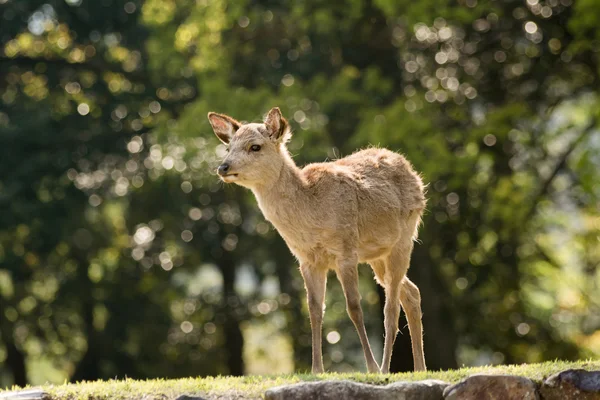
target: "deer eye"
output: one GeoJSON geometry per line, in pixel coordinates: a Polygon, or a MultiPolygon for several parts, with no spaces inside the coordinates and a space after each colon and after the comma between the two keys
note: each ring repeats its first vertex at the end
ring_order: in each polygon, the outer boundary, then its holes
{"type": "Polygon", "coordinates": [[[251,151],[256,152],[260,151],[261,147],[262,146],[258,145],[254,144],[256,145],[252,145],[250,148],[251,151]]]}

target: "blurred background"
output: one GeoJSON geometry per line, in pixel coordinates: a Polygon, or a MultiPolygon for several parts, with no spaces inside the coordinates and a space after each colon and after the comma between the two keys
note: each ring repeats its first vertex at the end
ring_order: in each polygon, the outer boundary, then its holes
{"type": "MultiPolygon", "coordinates": [[[[226,150],[214,136],[206,117],[208,111],[224,112],[241,120],[258,121],[272,106],[280,106],[296,131],[289,146],[298,164],[340,157],[369,144],[385,146],[407,155],[428,184],[428,208],[408,275],[422,290],[427,367],[435,369],[472,365],[600,358],[600,136],[599,132],[600,2],[593,0],[417,0],[277,1],[267,0],[0,0],[0,386],[124,377],[140,378],[296,372],[310,369],[310,330],[302,281],[294,259],[271,225],[265,222],[250,191],[221,184],[213,171],[226,150]]],[[[325,367],[332,371],[365,370],[362,352],[336,279],[329,279],[324,329],[325,367]]],[[[369,335],[379,360],[383,340],[382,295],[368,267],[361,267],[361,290],[369,335]]],[[[393,371],[412,370],[410,340],[403,315],[392,366],[393,371]]]]}

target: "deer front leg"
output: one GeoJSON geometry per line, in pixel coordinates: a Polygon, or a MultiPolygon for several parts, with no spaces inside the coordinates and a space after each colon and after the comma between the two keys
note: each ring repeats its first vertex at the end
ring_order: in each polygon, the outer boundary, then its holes
{"type": "Polygon", "coordinates": [[[343,288],[346,299],[347,311],[358,333],[365,357],[368,372],[372,373],[376,373],[380,372],[379,366],[375,360],[369,343],[364,322],[364,317],[360,302],[361,298],[358,286],[358,281],[357,260],[353,259],[338,262],[337,274],[343,288]]]}
{"type": "Polygon", "coordinates": [[[300,268],[304,281],[307,294],[307,299],[311,325],[312,335],[312,373],[315,374],[324,372],[322,356],[322,325],[324,310],[324,305],[327,277],[327,269],[306,264],[302,264],[300,268]]]}

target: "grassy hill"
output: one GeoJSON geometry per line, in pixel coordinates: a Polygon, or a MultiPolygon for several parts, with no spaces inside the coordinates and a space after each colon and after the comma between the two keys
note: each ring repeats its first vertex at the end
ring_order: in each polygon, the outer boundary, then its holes
{"type": "Polygon", "coordinates": [[[600,370],[600,361],[564,362],[560,361],[532,364],[487,367],[465,368],[454,370],[391,374],[387,375],[356,373],[346,373],[342,374],[332,373],[315,375],[307,374],[298,374],[263,376],[189,378],[170,380],[159,379],[142,381],[132,379],[88,382],[60,385],[48,385],[41,387],[55,400],[98,399],[171,399],[183,394],[200,396],[206,399],[260,399],[265,390],[272,387],[304,381],[329,380],[340,380],[345,379],[359,382],[384,385],[396,381],[411,381],[429,379],[437,379],[452,383],[457,382],[470,375],[478,373],[497,374],[507,374],[525,376],[538,382],[551,375],[566,369],[579,368],[590,370],[600,370]]]}

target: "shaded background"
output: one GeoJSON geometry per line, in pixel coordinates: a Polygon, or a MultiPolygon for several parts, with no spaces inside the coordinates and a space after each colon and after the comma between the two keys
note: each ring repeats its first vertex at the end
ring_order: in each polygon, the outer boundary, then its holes
{"type": "MultiPolygon", "coordinates": [[[[299,164],[342,156],[373,143],[405,153],[429,184],[428,208],[409,274],[423,294],[426,360],[430,368],[600,357],[600,159],[599,110],[600,2],[593,0],[457,0],[361,0],[335,1],[203,0],[0,0],[0,376],[0,386],[129,376],[135,378],[305,371],[310,367],[310,331],[300,272],[283,242],[260,214],[250,192],[220,183],[213,171],[224,152],[205,118],[208,111],[226,112],[241,120],[255,121],[276,104],[291,121],[295,134],[289,147],[299,164]]],[[[333,371],[364,370],[363,355],[336,279],[329,280],[324,337],[325,367],[333,371]]],[[[361,287],[368,331],[378,359],[382,344],[382,296],[368,268],[361,268],[361,287]]],[[[411,370],[410,340],[403,316],[392,367],[394,371],[411,370]]]]}

